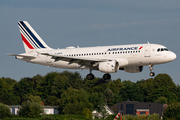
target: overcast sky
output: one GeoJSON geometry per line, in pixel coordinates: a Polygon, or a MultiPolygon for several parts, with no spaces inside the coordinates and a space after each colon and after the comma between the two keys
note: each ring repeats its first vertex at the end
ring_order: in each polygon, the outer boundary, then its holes
{"type": "MultiPolygon", "coordinates": [[[[155,66],[153,67],[155,74],[166,73],[171,76],[173,80],[176,84],[180,84],[179,72],[180,66],[179,60],[180,52],[179,48],[180,44],[180,0],[103,0],[0,0],[0,52],[1,58],[0,67],[1,65],[0,73],[0,77],[9,77],[18,81],[22,78],[27,77],[32,77],[38,74],[43,76],[49,72],[55,71],[60,72],[64,71],[66,69],[52,68],[35,64],[27,63],[23,61],[17,60],[14,57],[5,55],[8,53],[13,53],[17,54],[25,52],[17,24],[17,21],[24,20],[28,21],[29,23],[49,46],[53,48],[64,48],[68,46],[77,46],[84,47],[93,46],[114,45],[148,43],[146,42],[161,44],[165,46],[176,53],[177,57],[175,61],[165,64],[155,66]]],[[[149,69],[146,65],[142,73],[125,73],[124,71],[120,71],[111,74],[113,80],[114,79],[121,78],[121,80],[130,80],[134,82],[141,79],[146,79],[150,78],[149,73],[150,73],[149,69]]],[[[89,70],[68,70],[73,72],[78,71],[84,78],[89,72],[89,70]]],[[[93,71],[96,77],[102,77],[103,74],[98,71],[93,71]]]]}

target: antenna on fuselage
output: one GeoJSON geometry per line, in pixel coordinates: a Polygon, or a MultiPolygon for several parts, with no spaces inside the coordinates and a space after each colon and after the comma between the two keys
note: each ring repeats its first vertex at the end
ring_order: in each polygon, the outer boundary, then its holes
{"type": "Polygon", "coordinates": [[[149,44],[149,41],[146,42],[149,44]]]}

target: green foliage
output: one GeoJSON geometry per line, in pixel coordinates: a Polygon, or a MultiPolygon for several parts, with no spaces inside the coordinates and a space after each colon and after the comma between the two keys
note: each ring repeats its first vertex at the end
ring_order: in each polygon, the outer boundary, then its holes
{"type": "Polygon", "coordinates": [[[110,107],[112,105],[114,96],[112,91],[108,88],[104,91],[104,98],[107,102],[107,103],[110,107]]]}
{"type": "Polygon", "coordinates": [[[0,78],[0,102],[9,105],[21,104],[24,101],[31,100],[29,101],[41,103],[41,101],[45,102],[45,105],[53,105],[51,106],[58,105],[59,107],[60,113],[65,114],[83,114],[83,111],[87,109],[91,111],[95,109],[99,110],[103,106],[106,98],[109,107],[122,101],[126,101],[129,99],[132,101],[149,102],[170,103],[180,101],[180,86],[178,85],[176,86],[170,76],[166,74],[161,74],[157,75],[154,79],[141,80],[134,83],[129,80],[121,82],[121,79],[113,80],[106,80],[98,78],[94,78],[93,80],[89,80],[81,78],[80,74],[77,72],[72,73],[72,72],[65,71],[60,73],[56,72],[52,72],[45,75],[46,76],[37,75],[32,78],[24,78],[17,82],[15,80],[8,78],[0,78]]]}
{"type": "Polygon", "coordinates": [[[152,94],[151,98],[153,101],[159,98],[160,97],[166,97],[167,98],[167,102],[169,103],[176,102],[177,101],[177,97],[176,94],[175,94],[167,89],[168,88],[163,87],[161,88],[155,89],[152,94]]]}
{"type": "Polygon", "coordinates": [[[123,101],[127,101],[128,99],[132,101],[138,101],[143,102],[145,97],[143,91],[134,83],[129,80],[127,81],[123,81],[122,84],[123,82],[123,86],[120,92],[120,94],[122,98],[123,101]]]}
{"type": "Polygon", "coordinates": [[[172,79],[169,75],[165,74],[158,74],[154,79],[158,84],[158,88],[160,88],[164,87],[168,89],[170,91],[174,93],[176,93],[176,86],[172,79]]]}
{"type": "Polygon", "coordinates": [[[145,97],[144,101],[147,102],[153,102],[153,100],[151,98],[153,91],[157,88],[158,84],[155,80],[151,78],[152,79],[142,80],[137,82],[138,87],[141,89],[145,96],[145,97]]]}
{"type": "Polygon", "coordinates": [[[8,106],[1,103],[0,104],[0,118],[2,119],[7,117],[11,117],[12,115],[8,106]]]}
{"type": "Polygon", "coordinates": [[[173,103],[169,104],[167,108],[165,110],[163,114],[163,119],[165,120],[172,119],[176,120],[180,120],[180,111],[179,113],[180,109],[180,103],[173,103]]]}
{"type": "Polygon", "coordinates": [[[159,120],[159,114],[153,113],[155,114],[149,115],[148,114],[146,120],[159,120]]]}
{"type": "Polygon", "coordinates": [[[167,98],[165,97],[160,97],[156,100],[154,101],[162,104],[167,104],[167,98]]]}
{"type": "Polygon", "coordinates": [[[35,102],[41,104],[42,100],[41,100],[40,96],[35,96],[31,95],[26,98],[28,98],[33,102],[35,102]]]}
{"type": "Polygon", "coordinates": [[[83,115],[88,119],[92,118],[92,113],[88,108],[84,108],[86,109],[83,109],[82,114],[83,115]]]}
{"type": "Polygon", "coordinates": [[[51,116],[43,115],[40,120],[57,120],[55,118],[51,116]]]}
{"type": "Polygon", "coordinates": [[[26,101],[28,102],[23,102],[21,107],[19,109],[18,114],[19,116],[28,117],[35,118],[39,116],[40,116],[40,113],[41,115],[44,111],[43,112],[43,107],[41,106],[42,105],[34,102],[26,101]]]}
{"type": "Polygon", "coordinates": [[[177,86],[177,91],[176,91],[178,99],[178,102],[180,102],[180,86],[178,84],[177,86]]]}
{"type": "Polygon", "coordinates": [[[91,110],[92,110],[93,106],[89,101],[89,94],[85,92],[87,91],[82,90],[72,89],[73,88],[68,88],[68,90],[64,92],[63,93],[61,96],[59,109],[60,113],[71,114],[82,114],[83,109],[87,108],[91,110]]]}
{"type": "Polygon", "coordinates": [[[58,101],[59,99],[55,96],[48,96],[45,101],[44,103],[45,105],[54,106],[59,105],[58,101]]]}
{"type": "Polygon", "coordinates": [[[29,81],[28,79],[24,78],[25,79],[21,79],[18,83],[15,83],[13,87],[13,91],[14,95],[20,97],[20,99],[23,98],[27,98],[27,96],[33,95],[33,82],[29,81]]]}
{"type": "Polygon", "coordinates": [[[98,108],[98,106],[102,104],[103,102],[104,104],[103,94],[99,93],[91,93],[89,97],[89,102],[93,104],[94,108],[94,109],[98,108]]]}

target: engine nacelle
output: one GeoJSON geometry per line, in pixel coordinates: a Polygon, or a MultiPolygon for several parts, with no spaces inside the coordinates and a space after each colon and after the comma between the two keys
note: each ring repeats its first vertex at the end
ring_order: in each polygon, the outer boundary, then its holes
{"type": "Polygon", "coordinates": [[[99,70],[100,72],[109,73],[114,73],[118,71],[119,69],[119,63],[116,61],[108,61],[106,62],[100,62],[99,65],[99,70]]]}
{"type": "Polygon", "coordinates": [[[125,72],[134,73],[142,72],[143,68],[143,66],[126,66],[128,67],[124,67],[124,70],[125,72]]]}

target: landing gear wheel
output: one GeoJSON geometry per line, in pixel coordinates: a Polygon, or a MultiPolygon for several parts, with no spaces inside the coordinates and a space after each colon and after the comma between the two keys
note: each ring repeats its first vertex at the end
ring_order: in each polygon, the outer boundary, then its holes
{"type": "Polygon", "coordinates": [[[108,74],[104,74],[103,77],[104,80],[111,79],[111,75],[107,73],[108,74]]]}
{"type": "Polygon", "coordinates": [[[94,78],[94,75],[91,73],[87,75],[86,78],[86,79],[91,80],[95,79],[94,78]]]}
{"type": "Polygon", "coordinates": [[[152,77],[156,75],[155,74],[154,72],[150,72],[150,76],[152,77]]]}

